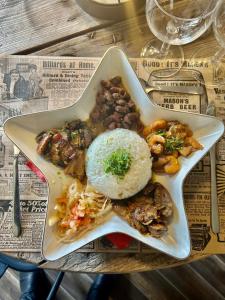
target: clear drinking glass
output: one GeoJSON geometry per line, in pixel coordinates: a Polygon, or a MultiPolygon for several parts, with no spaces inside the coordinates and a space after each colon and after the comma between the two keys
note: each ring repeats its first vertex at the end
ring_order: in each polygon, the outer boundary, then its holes
{"type": "Polygon", "coordinates": [[[219,3],[215,11],[213,18],[213,26],[214,34],[218,43],[218,45],[214,47],[206,47],[203,49],[196,50],[193,56],[193,62],[198,59],[206,58],[206,59],[209,64],[213,69],[212,75],[213,77],[211,82],[206,82],[200,78],[195,78],[200,82],[208,87],[215,87],[225,85],[225,0],[218,0],[219,3]]]}
{"type": "MultiPolygon", "coordinates": [[[[141,57],[147,58],[166,59],[176,59],[178,70],[181,68],[184,60],[184,54],[180,45],[189,43],[195,40],[207,31],[212,22],[212,17],[219,0],[146,0],[146,16],[148,25],[153,34],[157,37],[145,45],[141,52],[141,57]]],[[[168,76],[175,74],[173,73],[168,73],[168,76]]]]}

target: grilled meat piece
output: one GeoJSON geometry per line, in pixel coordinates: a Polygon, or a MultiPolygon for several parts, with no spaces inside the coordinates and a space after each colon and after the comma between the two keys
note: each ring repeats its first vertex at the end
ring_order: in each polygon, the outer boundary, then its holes
{"type": "Polygon", "coordinates": [[[143,195],[148,196],[154,197],[154,193],[153,192],[155,189],[155,184],[154,184],[151,182],[149,182],[144,188],[142,191],[143,195]]]}
{"type": "Polygon", "coordinates": [[[91,131],[87,128],[86,127],[83,131],[83,144],[85,148],[88,148],[91,143],[93,139],[93,135],[91,131]]]}
{"type": "Polygon", "coordinates": [[[59,144],[57,143],[53,143],[51,146],[49,155],[49,159],[54,163],[52,164],[58,165],[62,165],[62,159],[61,161],[60,151],[59,144]]]}
{"type": "Polygon", "coordinates": [[[78,148],[83,149],[88,147],[92,141],[93,138],[91,130],[87,129],[89,128],[85,128],[83,129],[79,129],[72,132],[71,133],[71,143],[74,147],[78,148]]]}
{"type": "Polygon", "coordinates": [[[169,194],[165,188],[161,184],[155,183],[150,183],[142,191],[135,196],[129,199],[122,201],[116,201],[116,200],[112,202],[114,211],[127,221],[130,225],[138,230],[144,234],[149,234],[153,236],[158,238],[162,236],[167,230],[167,218],[172,215],[173,209],[172,201],[169,194]]]}
{"type": "Polygon", "coordinates": [[[42,136],[42,137],[39,142],[37,148],[37,153],[41,155],[44,155],[47,151],[50,145],[52,138],[52,134],[48,133],[44,133],[42,136]]]}
{"type": "Polygon", "coordinates": [[[135,209],[134,213],[134,217],[140,222],[144,225],[148,225],[152,223],[152,221],[158,218],[158,212],[157,208],[149,204],[148,204],[144,206],[140,206],[135,209]]]}
{"type": "Polygon", "coordinates": [[[84,127],[85,125],[85,123],[79,119],[66,123],[66,126],[65,127],[71,131],[73,131],[84,127]]]}
{"type": "Polygon", "coordinates": [[[154,222],[152,222],[149,226],[148,224],[148,229],[151,235],[157,238],[161,237],[165,232],[167,232],[168,229],[165,223],[161,222],[160,223],[154,222]]]}
{"type": "Polygon", "coordinates": [[[131,226],[135,228],[143,234],[147,234],[148,233],[148,229],[147,226],[145,226],[140,222],[136,219],[135,214],[133,211],[131,214],[130,212],[130,222],[129,222],[131,226]]]}
{"type": "Polygon", "coordinates": [[[46,133],[46,131],[43,131],[37,135],[35,139],[38,144],[43,138],[46,133]]]}
{"type": "Polygon", "coordinates": [[[36,140],[38,143],[37,152],[44,157],[49,160],[54,164],[65,168],[65,173],[83,180],[84,174],[84,154],[83,150],[89,146],[92,141],[93,137],[92,131],[88,127],[87,123],[78,119],[70,122],[67,122],[63,128],[54,128],[46,132],[44,131],[39,134],[36,138],[36,140]]]}
{"type": "Polygon", "coordinates": [[[170,217],[172,215],[173,211],[173,204],[171,200],[171,198],[167,190],[160,185],[161,184],[156,184],[156,188],[154,192],[154,199],[156,207],[161,210],[161,214],[166,217],[170,217]]]}
{"type": "Polygon", "coordinates": [[[75,157],[71,160],[67,166],[64,171],[66,175],[71,175],[69,176],[75,177],[82,181],[84,179],[85,175],[85,156],[84,151],[78,150],[76,153],[75,157]]]}
{"type": "Polygon", "coordinates": [[[118,204],[117,205],[117,201],[116,200],[113,206],[114,211],[130,224],[133,227],[140,231],[141,233],[146,234],[148,230],[147,227],[142,224],[136,219],[134,215],[134,211],[130,209],[130,208],[129,204],[124,205],[118,204]]]}
{"type": "Polygon", "coordinates": [[[71,134],[71,143],[74,147],[78,148],[81,147],[81,137],[80,130],[74,130],[76,131],[72,131],[71,134]]]}
{"type": "Polygon", "coordinates": [[[60,156],[62,161],[63,161],[66,166],[69,162],[70,161],[74,158],[76,153],[76,149],[68,142],[67,143],[61,150],[60,156]]]}

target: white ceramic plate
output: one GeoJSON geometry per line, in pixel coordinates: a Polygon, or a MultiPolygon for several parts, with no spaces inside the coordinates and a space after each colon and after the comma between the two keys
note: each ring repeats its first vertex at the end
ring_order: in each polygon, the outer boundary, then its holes
{"type": "Polygon", "coordinates": [[[156,180],[162,184],[169,192],[172,198],[174,205],[174,215],[167,234],[162,238],[159,239],[143,235],[112,212],[106,222],[70,244],[66,244],[60,243],[46,221],[43,242],[43,254],[46,259],[51,260],[55,260],[65,255],[106,234],[114,232],[120,232],[125,233],[144,243],[169,255],[180,259],[184,259],[189,255],[191,247],[188,226],[184,208],[183,197],[183,183],[186,176],[197,162],[203,157],[222,135],[224,130],[224,124],[215,118],[203,115],[167,110],[153,104],[145,93],[132,68],[125,54],[118,47],[113,47],[106,52],[83,94],[77,102],[71,106],[56,110],[30,114],[11,118],[6,121],[4,128],[7,135],[21,150],[44,174],[48,182],[49,193],[48,202],[47,221],[53,210],[55,198],[60,195],[62,188],[65,183],[69,183],[72,179],[63,175],[57,176],[58,168],[51,163],[45,160],[36,153],[36,147],[35,136],[43,130],[55,127],[59,127],[63,125],[65,121],[69,121],[78,118],[85,120],[89,115],[95,104],[96,94],[100,86],[101,79],[108,79],[118,75],[122,76],[123,82],[141,112],[141,118],[144,123],[148,124],[158,119],[177,120],[189,124],[199,142],[204,146],[203,150],[195,152],[190,158],[180,158],[182,168],[176,175],[172,176],[164,175],[156,176],[156,180]]]}

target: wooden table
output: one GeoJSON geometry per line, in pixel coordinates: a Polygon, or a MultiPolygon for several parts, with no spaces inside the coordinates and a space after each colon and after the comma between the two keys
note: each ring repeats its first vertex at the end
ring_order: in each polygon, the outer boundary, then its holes
{"type": "MultiPolygon", "coordinates": [[[[141,15],[118,23],[100,20],[94,18],[88,15],[79,8],[75,0],[28,0],[24,1],[20,0],[0,0],[0,53],[14,54],[64,56],[79,56],[100,57],[110,46],[117,45],[124,49],[128,56],[133,57],[138,57],[141,49],[153,36],[148,27],[146,21],[145,16],[141,15]]],[[[80,272],[121,272],[127,273],[137,271],[145,271],[155,269],[160,265],[161,268],[177,265],[181,263],[177,260],[160,253],[150,254],[91,254],[93,253],[85,254],[73,253],[65,257],[54,262],[44,262],[41,253],[20,253],[13,254],[20,258],[32,262],[40,264],[44,268],[48,268],[66,270],[80,272]]],[[[185,56],[188,57],[192,56],[193,47],[203,48],[207,44],[208,47],[214,47],[217,43],[210,30],[204,36],[193,43],[184,46],[185,56]]],[[[206,256],[203,255],[195,255],[182,262],[186,263],[206,256]]]]}

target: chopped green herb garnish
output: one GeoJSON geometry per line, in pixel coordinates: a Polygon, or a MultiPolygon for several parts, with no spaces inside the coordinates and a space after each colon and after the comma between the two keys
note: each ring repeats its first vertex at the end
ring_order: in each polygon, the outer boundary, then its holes
{"type": "Polygon", "coordinates": [[[121,179],[123,179],[125,175],[128,171],[130,168],[132,160],[132,158],[130,154],[126,149],[121,148],[111,153],[111,154],[104,162],[104,169],[105,173],[110,173],[117,176],[121,179]]]}
{"type": "Polygon", "coordinates": [[[170,153],[183,148],[184,142],[182,139],[174,137],[169,137],[171,138],[167,138],[165,142],[165,148],[166,152],[169,152],[170,153]]]}
{"type": "Polygon", "coordinates": [[[166,131],[164,130],[158,130],[158,132],[157,130],[155,134],[158,135],[163,136],[161,137],[166,137],[166,131]]]}
{"type": "Polygon", "coordinates": [[[78,131],[73,131],[75,132],[71,132],[71,138],[73,139],[77,138],[78,134],[79,134],[78,131]]]}

